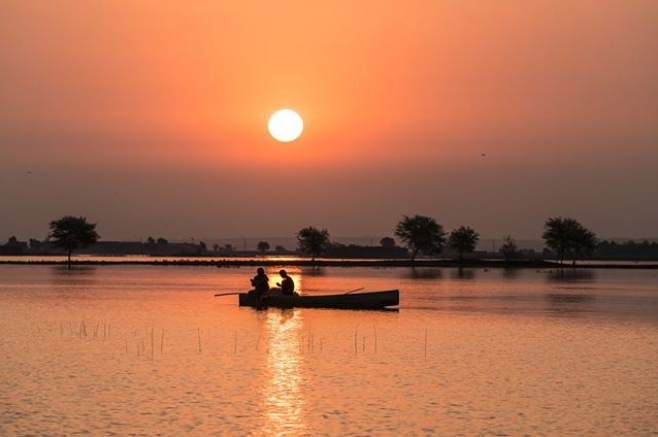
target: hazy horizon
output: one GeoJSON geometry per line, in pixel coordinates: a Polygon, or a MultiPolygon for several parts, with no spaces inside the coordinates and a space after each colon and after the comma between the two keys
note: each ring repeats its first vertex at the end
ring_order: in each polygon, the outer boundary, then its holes
{"type": "Polygon", "coordinates": [[[332,235],[389,235],[403,214],[433,215],[447,229],[467,224],[489,239],[511,234],[518,239],[540,239],[544,221],[551,216],[573,216],[602,237],[652,238],[658,236],[657,170],[658,156],[658,3],[644,0],[456,2],[411,1],[311,3],[297,0],[269,3],[146,1],[136,3],[72,0],[49,2],[9,0],[0,19],[0,197],[3,203],[0,236],[45,237],[48,222],[64,215],[87,216],[105,240],[137,240],[151,235],[174,239],[205,236],[291,235],[308,224],[328,228],[332,235]],[[284,106],[297,110],[305,120],[305,133],[291,144],[276,143],[266,132],[267,117],[284,106]]]}

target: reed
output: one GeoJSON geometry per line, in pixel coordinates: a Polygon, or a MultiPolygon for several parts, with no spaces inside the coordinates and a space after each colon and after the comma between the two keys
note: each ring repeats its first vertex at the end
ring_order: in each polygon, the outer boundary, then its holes
{"type": "Polygon", "coordinates": [[[427,346],[428,334],[428,330],[429,329],[425,328],[425,336],[424,353],[426,359],[427,357],[427,346]]]}
{"type": "Polygon", "coordinates": [[[84,335],[85,339],[87,336],[87,332],[86,325],[83,319],[82,324],[82,335],[84,335]]]}
{"type": "Polygon", "coordinates": [[[201,342],[200,329],[198,326],[197,330],[198,334],[198,353],[200,354],[202,349],[201,348],[201,342]]]}

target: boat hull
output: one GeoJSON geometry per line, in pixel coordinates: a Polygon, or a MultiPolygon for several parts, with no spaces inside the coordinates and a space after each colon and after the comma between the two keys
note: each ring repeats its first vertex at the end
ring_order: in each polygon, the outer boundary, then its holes
{"type": "Polygon", "coordinates": [[[305,296],[266,296],[259,301],[246,293],[239,294],[239,305],[248,307],[261,308],[271,307],[280,308],[322,308],[345,309],[382,309],[387,307],[399,305],[399,290],[333,295],[305,296]]]}

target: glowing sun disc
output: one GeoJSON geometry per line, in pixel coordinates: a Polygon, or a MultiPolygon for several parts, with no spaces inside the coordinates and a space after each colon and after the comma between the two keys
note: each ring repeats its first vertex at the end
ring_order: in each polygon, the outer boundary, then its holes
{"type": "Polygon", "coordinates": [[[303,121],[299,114],[290,109],[280,109],[271,115],[268,122],[268,130],[271,136],[278,141],[283,142],[289,142],[293,141],[299,137],[303,131],[304,125],[303,121]]]}

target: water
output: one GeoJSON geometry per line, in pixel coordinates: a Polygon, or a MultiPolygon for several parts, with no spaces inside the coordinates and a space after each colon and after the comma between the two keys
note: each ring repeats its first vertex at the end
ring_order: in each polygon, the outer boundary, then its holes
{"type": "Polygon", "coordinates": [[[366,286],[366,290],[401,289],[401,306],[399,312],[369,312],[327,310],[261,311],[237,307],[237,296],[214,298],[212,294],[243,290],[253,272],[246,268],[135,266],[104,266],[67,269],[57,266],[0,265],[0,435],[346,435],[657,435],[658,412],[658,271],[592,270],[559,275],[554,271],[478,269],[374,269],[358,268],[288,269],[303,293],[339,293],[366,286]]]}

